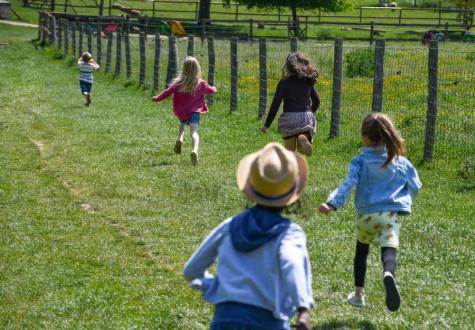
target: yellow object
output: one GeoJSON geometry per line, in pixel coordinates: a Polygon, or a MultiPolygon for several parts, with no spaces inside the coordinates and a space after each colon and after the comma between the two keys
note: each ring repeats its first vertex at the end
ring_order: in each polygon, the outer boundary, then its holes
{"type": "Polygon", "coordinates": [[[185,30],[179,21],[173,20],[170,23],[171,32],[175,35],[179,37],[182,37],[187,35],[187,34],[185,30]]]}

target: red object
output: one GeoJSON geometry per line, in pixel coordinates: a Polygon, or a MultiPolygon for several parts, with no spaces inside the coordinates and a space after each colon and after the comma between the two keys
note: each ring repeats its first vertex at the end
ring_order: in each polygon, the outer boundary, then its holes
{"type": "Polygon", "coordinates": [[[104,27],[104,31],[111,32],[115,32],[117,30],[117,26],[115,25],[108,25],[104,27]]]}

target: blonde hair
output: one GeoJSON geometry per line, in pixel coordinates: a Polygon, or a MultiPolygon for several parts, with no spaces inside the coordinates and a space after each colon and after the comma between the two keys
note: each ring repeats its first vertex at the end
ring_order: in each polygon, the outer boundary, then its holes
{"type": "Polygon", "coordinates": [[[92,57],[91,53],[87,52],[85,52],[81,55],[81,59],[84,63],[88,63],[92,58],[92,57]]]}
{"type": "Polygon", "coordinates": [[[184,61],[181,72],[178,77],[173,80],[174,84],[178,85],[178,91],[182,93],[194,93],[198,86],[201,76],[201,68],[199,63],[197,59],[191,56],[187,56],[184,61]]]}
{"type": "Polygon", "coordinates": [[[405,141],[388,116],[379,112],[373,112],[365,117],[361,129],[361,134],[369,139],[373,144],[384,144],[388,151],[388,157],[382,166],[385,167],[397,156],[405,154],[406,150],[405,141]]]}

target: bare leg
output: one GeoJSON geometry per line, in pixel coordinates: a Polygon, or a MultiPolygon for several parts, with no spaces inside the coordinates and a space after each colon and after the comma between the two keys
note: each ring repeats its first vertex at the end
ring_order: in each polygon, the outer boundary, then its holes
{"type": "Polygon", "coordinates": [[[186,124],[185,123],[181,123],[179,129],[177,140],[175,144],[174,151],[177,154],[181,154],[181,148],[183,143],[184,137],[185,128],[186,124]]]}
{"type": "Polygon", "coordinates": [[[284,145],[286,149],[291,151],[295,151],[297,146],[297,141],[295,137],[289,137],[291,138],[284,139],[284,145]]]}
{"type": "Polygon", "coordinates": [[[199,136],[198,132],[199,124],[197,123],[190,123],[190,133],[192,141],[192,146],[191,159],[192,165],[197,165],[198,163],[198,158],[199,140],[199,136]]]}
{"type": "Polygon", "coordinates": [[[184,135],[186,124],[184,123],[180,123],[180,125],[178,133],[177,141],[179,141],[183,143],[184,139],[184,135]]]}

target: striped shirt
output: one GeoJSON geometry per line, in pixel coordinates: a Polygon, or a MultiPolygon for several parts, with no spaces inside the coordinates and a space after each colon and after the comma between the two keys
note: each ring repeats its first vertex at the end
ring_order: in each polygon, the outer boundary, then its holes
{"type": "Polygon", "coordinates": [[[80,60],[79,62],[78,60],[78,64],[80,71],[80,75],[79,79],[80,81],[84,81],[89,83],[93,83],[93,76],[92,72],[95,70],[99,69],[99,65],[95,62],[85,63],[80,60]]]}

